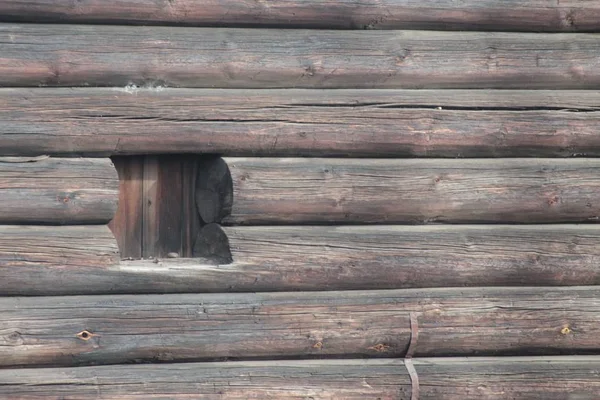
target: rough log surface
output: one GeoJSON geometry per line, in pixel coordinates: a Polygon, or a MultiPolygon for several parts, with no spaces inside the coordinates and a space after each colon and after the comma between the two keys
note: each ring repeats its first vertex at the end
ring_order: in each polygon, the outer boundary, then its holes
{"type": "Polygon", "coordinates": [[[349,31],[271,30],[212,28],[130,27],[118,26],[6,24],[0,26],[0,86],[111,86],[140,85],[182,87],[265,88],[439,88],[600,89],[600,36],[596,34],[558,34],[414,31],[349,31]]]}
{"type": "Polygon", "coordinates": [[[153,361],[187,361],[230,358],[401,357],[406,353],[410,338],[410,312],[417,313],[419,334],[414,356],[564,354],[600,354],[600,288],[594,287],[540,288],[494,288],[327,292],[181,295],[129,295],[9,298],[0,298],[0,319],[2,323],[0,338],[0,366],[52,365],[75,365],[153,361]]]}
{"type": "Polygon", "coordinates": [[[421,29],[545,31],[551,32],[590,31],[600,31],[600,6],[596,0],[563,0],[555,2],[540,0],[467,1],[437,0],[424,2],[417,0],[337,0],[333,1],[313,0],[279,0],[275,2],[265,2],[246,0],[212,0],[199,2],[191,0],[165,1],[147,0],[124,0],[120,1],[90,0],[74,2],[69,0],[2,0],[0,4],[0,20],[5,21],[102,23],[165,24],[207,26],[234,26],[343,29],[421,29]]]}
{"type": "MultiPolygon", "coordinates": [[[[91,270],[84,264],[71,263],[63,274],[37,267],[29,272],[23,268],[0,270],[0,295],[55,295],[66,294],[235,292],[308,290],[386,289],[453,286],[600,285],[600,275],[596,267],[599,252],[600,230],[593,225],[507,226],[449,226],[305,227],[226,227],[222,229],[211,223],[205,227],[196,243],[196,259],[170,259],[123,261],[119,264],[106,262],[91,270]]],[[[14,239],[8,236],[6,258],[14,259],[14,239]]],[[[95,233],[100,243],[104,238],[112,244],[112,238],[95,233]]],[[[54,252],[56,257],[63,252],[60,248],[54,252]]]]}
{"type": "MultiPolygon", "coordinates": [[[[427,226],[299,227],[226,227],[221,229],[227,237],[223,246],[223,238],[213,233],[204,248],[211,251],[214,259],[233,258],[234,263],[217,268],[201,270],[196,261],[200,287],[213,291],[230,289],[253,291],[296,290],[361,289],[421,287],[544,285],[600,285],[600,271],[595,267],[600,256],[600,228],[593,225],[549,225],[527,226],[485,225],[473,226],[427,226]]],[[[181,261],[182,266],[193,267],[194,260],[181,261]]]]}
{"type": "Polygon", "coordinates": [[[117,173],[110,159],[66,159],[42,157],[28,158],[0,157],[0,223],[5,224],[99,224],[106,223],[112,219],[117,209],[119,183],[117,173]]]}
{"type": "MultiPolygon", "coordinates": [[[[165,365],[130,365],[69,368],[0,370],[0,394],[15,399],[124,399],[226,399],[239,400],[251,398],[277,400],[334,399],[362,400],[367,399],[392,400],[409,400],[413,389],[403,360],[384,359],[380,360],[323,360],[169,364],[165,365]]],[[[594,400],[600,396],[600,359],[595,356],[573,357],[537,357],[414,359],[413,363],[419,377],[420,399],[427,400],[500,400],[515,399],[536,400],[540,399],[557,400],[569,399],[594,400]]]]}
{"type": "MultiPolygon", "coordinates": [[[[73,285],[73,280],[77,281],[79,286],[83,288],[87,286],[86,277],[90,274],[91,280],[94,273],[106,270],[120,261],[117,244],[109,229],[105,226],[0,226],[0,295],[11,295],[34,294],[38,292],[51,292],[55,290],[64,291],[73,285]]],[[[110,285],[106,284],[105,289],[110,291],[110,285]]],[[[0,322],[0,332],[4,329],[0,322]]],[[[2,347],[2,339],[0,339],[0,347],[2,347]]],[[[0,338],[4,336],[0,333],[0,338]]]]}
{"type": "MultiPolygon", "coordinates": [[[[232,203],[224,202],[222,208],[231,212],[220,221],[229,225],[377,223],[427,223],[432,222],[457,223],[546,223],[596,221],[600,213],[598,198],[600,193],[600,161],[593,159],[476,159],[468,160],[390,159],[264,158],[226,158],[233,182],[232,203]]],[[[200,202],[198,206],[201,215],[205,205],[200,202]]],[[[222,186],[215,185],[215,191],[222,186]]]]}
{"type": "Polygon", "coordinates": [[[214,153],[237,156],[304,156],[429,157],[481,157],[600,156],[600,91],[459,90],[344,90],[286,89],[243,90],[233,89],[166,89],[159,91],[148,89],[81,88],[77,89],[52,88],[0,88],[0,146],[3,155],[76,154],[102,156],[119,154],[186,153],[214,153]]]}

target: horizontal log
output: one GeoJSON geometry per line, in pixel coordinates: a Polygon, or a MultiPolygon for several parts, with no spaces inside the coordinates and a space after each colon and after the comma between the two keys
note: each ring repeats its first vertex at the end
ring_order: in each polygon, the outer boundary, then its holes
{"type": "Polygon", "coordinates": [[[410,313],[418,320],[418,341],[415,348],[415,356],[600,354],[600,287],[534,288],[505,288],[490,288],[371,291],[177,295],[124,295],[45,297],[0,297],[0,319],[2,323],[0,334],[0,366],[105,364],[156,361],[190,361],[220,359],[355,357],[400,357],[406,354],[411,335],[410,313]]]}
{"type": "Polygon", "coordinates": [[[4,155],[36,155],[40,154],[105,156],[118,154],[181,153],[215,153],[233,156],[343,156],[388,157],[408,156],[427,157],[541,157],[600,156],[600,91],[452,90],[384,90],[376,89],[346,90],[280,89],[251,90],[237,89],[131,89],[91,88],[68,89],[60,88],[0,88],[0,146],[4,155]]]}
{"type": "Polygon", "coordinates": [[[129,0],[113,1],[93,0],[77,3],[67,0],[2,0],[0,4],[0,20],[5,21],[152,24],[167,24],[205,26],[231,26],[344,29],[421,29],[545,31],[549,32],[600,31],[600,7],[597,1],[567,0],[552,2],[541,0],[516,0],[496,2],[437,0],[424,2],[415,0],[343,0],[325,2],[317,0],[282,0],[267,3],[247,0],[225,0],[196,2],[192,0],[179,0],[175,2],[158,2],[154,0],[129,0]]]}
{"type": "MultiPolygon", "coordinates": [[[[0,294],[7,295],[34,294],[40,292],[50,292],[54,290],[60,290],[63,285],[68,289],[72,284],[73,279],[79,277],[77,283],[84,291],[87,286],[86,275],[101,272],[119,263],[119,253],[115,238],[106,226],[96,226],[0,226],[0,294]],[[73,269],[77,273],[72,276],[73,269]]],[[[107,284],[106,291],[111,288],[107,284]]]]}
{"type": "Polygon", "coordinates": [[[0,157],[0,223],[5,224],[102,224],[112,220],[117,208],[119,183],[117,173],[110,159],[96,159],[90,158],[68,159],[41,157],[34,158],[0,157]]]}
{"type": "MultiPolygon", "coordinates": [[[[60,258],[58,264],[34,263],[30,269],[25,269],[32,261],[13,261],[15,241],[22,240],[13,233],[7,237],[5,257],[19,268],[0,268],[0,295],[46,295],[138,293],[251,292],[257,291],[387,289],[455,286],[600,285],[600,274],[595,266],[600,253],[600,229],[592,225],[504,226],[500,225],[464,226],[440,225],[423,226],[305,227],[217,227],[211,224],[206,226],[196,244],[196,258],[142,260],[114,262],[102,251],[97,254],[94,245],[103,243],[116,253],[113,240],[106,231],[89,233],[84,245],[92,244],[92,260],[79,260],[74,256],[65,269],[60,258]]],[[[63,248],[57,247],[55,258],[63,255],[63,248]]]]}
{"type": "Polygon", "coordinates": [[[600,213],[600,202],[596,201],[600,193],[600,161],[593,159],[475,159],[467,160],[397,159],[257,158],[224,158],[231,174],[218,174],[223,168],[223,160],[217,159],[199,175],[196,198],[200,216],[206,222],[221,222],[228,225],[379,223],[427,223],[431,222],[458,223],[546,223],[596,221],[600,213]],[[221,176],[221,181],[212,178],[221,176]]]}
{"type": "MultiPolygon", "coordinates": [[[[0,395],[26,400],[56,398],[146,399],[153,398],[186,399],[192,398],[215,399],[337,399],[361,400],[365,399],[410,400],[413,388],[404,360],[383,359],[379,360],[321,360],[197,363],[157,365],[130,365],[62,368],[10,369],[0,370],[0,395]]],[[[573,357],[532,357],[416,359],[412,361],[419,378],[419,400],[506,399],[512,398],[557,400],[568,398],[590,400],[600,397],[600,358],[596,356],[577,356],[573,357]]]]}
{"type": "Polygon", "coordinates": [[[164,269],[188,271],[190,285],[208,291],[230,290],[245,291],[361,289],[424,287],[543,285],[600,285],[600,273],[595,266],[600,254],[600,228],[593,225],[542,225],[536,226],[474,225],[327,227],[318,226],[300,227],[230,227],[211,229],[213,223],[203,229],[197,256],[211,258],[221,263],[233,259],[234,263],[216,268],[201,267],[195,260],[162,260],[164,269]]]}
{"type": "Polygon", "coordinates": [[[598,34],[554,34],[412,31],[331,31],[207,28],[193,28],[69,25],[3,24],[0,28],[0,86],[118,86],[145,85],[153,87],[292,88],[451,88],[600,89],[600,42],[598,34]]]}

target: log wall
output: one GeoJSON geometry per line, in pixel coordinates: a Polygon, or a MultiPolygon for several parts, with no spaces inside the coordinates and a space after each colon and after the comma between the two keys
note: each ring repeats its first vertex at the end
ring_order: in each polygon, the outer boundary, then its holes
{"type": "Polygon", "coordinates": [[[137,0],[0,0],[0,297],[0,398],[18,399],[52,398],[351,399],[600,399],[600,320],[598,196],[600,141],[600,2],[596,0],[526,1],[381,0],[171,1],[137,0]]]}

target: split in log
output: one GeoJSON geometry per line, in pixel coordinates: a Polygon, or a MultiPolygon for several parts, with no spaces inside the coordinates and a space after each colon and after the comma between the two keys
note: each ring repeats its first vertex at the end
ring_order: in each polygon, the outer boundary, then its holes
{"type": "Polygon", "coordinates": [[[534,288],[490,288],[370,291],[179,295],[128,295],[0,298],[0,320],[2,324],[0,335],[0,366],[107,364],[155,361],[193,361],[229,358],[238,359],[352,357],[401,357],[406,354],[411,335],[411,314],[418,319],[418,340],[414,352],[415,357],[432,356],[600,354],[600,287],[534,288]]]}
{"type": "Polygon", "coordinates": [[[117,208],[119,183],[117,173],[110,159],[98,159],[86,158],[68,159],[41,157],[29,158],[0,157],[0,223],[5,224],[105,224],[113,218],[117,208]]]}
{"type": "MultiPolygon", "coordinates": [[[[90,276],[93,283],[93,274],[106,270],[119,263],[119,253],[115,239],[107,226],[0,226],[0,294],[5,295],[14,295],[42,293],[57,290],[65,293],[73,284],[74,279],[81,288],[86,288],[86,276],[90,276]]],[[[104,289],[111,291],[108,282],[104,289]]]]}
{"type": "Polygon", "coordinates": [[[123,0],[119,1],[91,0],[75,3],[69,0],[2,0],[0,4],[0,21],[101,23],[120,24],[163,24],[205,26],[235,26],[301,28],[354,29],[496,30],[562,32],[600,30],[600,7],[596,1],[570,0],[551,2],[544,0],[520,0],[484,2],[476,0],[457,1],[447,0],[430,0],[426,2],[415,0],[338,0],[334,1],[310,0],[279,0],[275,2],[266,2],[246,0],[218,0],[206,1],[182,0],[163,2],[152,0],[123,0]]]}
{"type": "Polygon", "coordinates": [[[229,89],[166,89],[159,91],[148,89],[81,88],[75,89],[53,88],[0,88],[0,147],[4,155],[28,156],[42,154],[66,155],[79,154],[102,156],[119,154],[210,153],[239,156],[461,157],[543,157],[600,156],[600,91],[458,90],[344,90],[284,89],[245,90],[229,89]]]}
{"type": "Polygon", "coordinates": [[[127,86],[133,90],[132,84],[143,86],[250,88],[436,88],[600,89],[600,40],[597,34],[557,34],[488,32],[386,31],[332,31],[208,28],[145,27],[74,25],[4,24],[0,28],[0,86],[127,86]]]}
{"type": "MultiPolygon", "coordinates": [[[[414,389],[405,361],[389,359],[375,360],[355,360],[266,361],[103,366],[68,368],[0,369],[0,395],[16,400],[29,400],[54,398],[67,399],[149,399],[153,398],[186,399],[190,398],[236,400],[252,398],[270,400],[325,399],[361,400],[368,399],[393,400],[410,400],[414,389]]],[[[437,358],[415,359],[412,363],[419,377],[419,400],[474,400],[537,399],[554,400],[571,399],[594,400],[600,397],[600,358],[596,356],[574,356],[568,357],[453,358],[437,358]]]]}
{"type": "MultiPolygon", "coordinates": [[[[222,205],[223,212],[212,212],[220,216],[226,211],[230,214],[218,222],[228,225],[380,223],[384,224],[441,222],[462,223],[548,223],[596,221],[600,215],[600,204],[597,200],[600,193],[600,161],[593,159],[515,159],[467,160],[397,159],[255,158],[225,158],[231,174],[233,195],[221,194],[223,198],[233,200],[222,205]]],[[[211,176],[213,168],[222,168],[216,163],[200,172],[211,176]]],[[[197,205],[201,214],[214,205],[201,203],[197,205]]],[[[226,189],[229,185],[213,183],[213,191],[226,189]]]]}

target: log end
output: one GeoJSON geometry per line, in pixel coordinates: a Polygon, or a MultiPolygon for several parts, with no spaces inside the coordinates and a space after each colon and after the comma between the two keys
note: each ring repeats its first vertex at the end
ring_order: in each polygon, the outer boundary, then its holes
{"type": "Polygon", "coordinates": [[[198,258],[202,258],[208,260],[212,263],[221,264],[229,264],[233,261],[228,238],[222,228],[218,224],[212,223],[203,227],[198,234],[193,251],[193,257],[198,258]]]}
{"type": "Polygon", "coordinates": [[[226,216],[230,215],[233,202],[233,184],[231,175],[228,167],[226,163],[221,157],[204,160],[200,164],[197,179],[195,198],[198,211],[203,222],[207,224],[214,223],[220,223],[226,216]]]}

